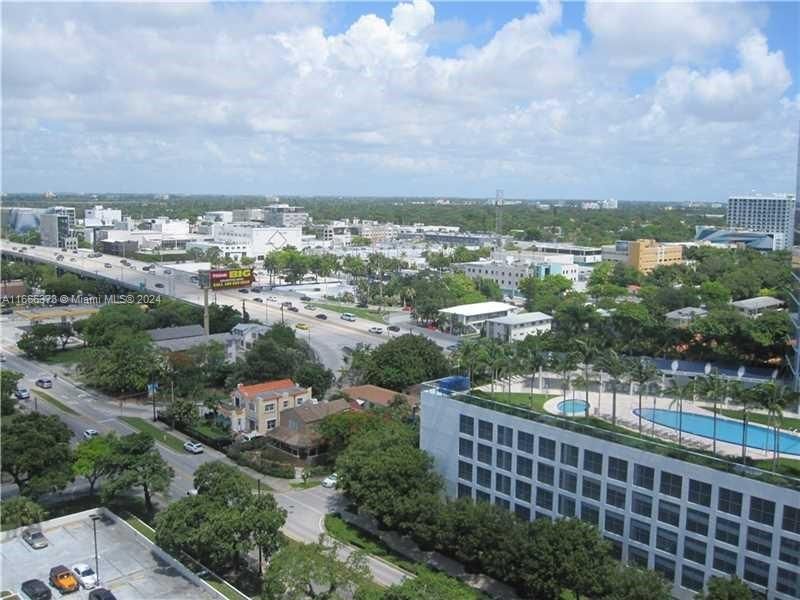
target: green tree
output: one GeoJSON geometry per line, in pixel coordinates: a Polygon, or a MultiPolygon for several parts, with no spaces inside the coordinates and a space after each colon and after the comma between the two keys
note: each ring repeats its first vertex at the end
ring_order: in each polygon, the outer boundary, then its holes
{"type": "MultiPolygon", "coordinates": [[[[264,494],[253,496],[247,504],[245,511],[245,520],[250,526],[253,543],[259,550],[261,560],[269,559],[279,548],[282,537],[280,531],[285,522],[287,514],[285,510],[278,506],[272,494],[264,494]]],[[[261,563],[258,569],[261,573],[261,563]]]]}
{"type": "Polygon", "coordinates": [[[352,553],[344,560],[340,560],[341,544],[321,536],[318,543],[310,544],[302,544],[291,542],[285,545],[275,554],[265,575],[261,598],[265,600],[305,600],[309,598],[321,600],[348,600],[371,585],[370,575],[364,554],[358,551],[352,553]]]}
{"type": "Polygon", "coordinates": [[[294,377],[296,382],[305,387],[311,387],[315,396],[319,398],[323,398],[335,379],[332,371],[326,368],[321,364],[316,362],[306,361],[295,370],[294,377]]]}
{"type": "Polygon", "coordinates": [[[638,404],[638,433],[642,434],[642,411],[643,407],[642,402],[643,397],[646,386],[655,381],[658,375],[658,371],[652,362],[644,358],[638,359],[631,357],[626,360],[626,376],[629,381],[637,384],[638,404]]]}
{"type": "Polygon", "coordinates": [[[561,302],[564,296],[572,287],[571,281],[562,275],[549,275],[542,278],[530,277],[521,279],[518,286],[519,291],[526,299],[526,309],[530,311],[540,311],[551,315],[561,302]]]}
{"type": "Polygon", "coordinates": [[[105,472],[107,459],[111,456],[116,439],[113,433],[81,441],[74,450],[73,474],[84,477],[90,484],[90,493],[94,492],[95,485],[105,472]]]}
{"type": "Polygon", "coordinates": [[[51,327],[44,325],[33,325],[29,331],[24,332],[17,342],[18,348],[23,351],[26,356],[38,360],[44,360],[53,355],[57,349],[58,345],[58,340],[51,327]]]}
{"type": "Polygon", "coordinates": [[[209,329],[211,334],[220,333],[227,333],[242,321],[242,315],[229,305],[220,305],[213,303],[209,305],[209,329]]]}
{"type": "Polygon", "coordinates": [[[156,449],[154,439],[147,433],[135,433],[116,439],[112,445],[112,452],[105,462],[108,478],[102,489],[103,498],[108,499],[135,487],[142,487],[146,510],[153,513],[152,493],[165,492],[174,476],[174,471],[164,460],[156,449]]]}
{"type": "Polygon", "coordinates": [[[752,600],[753,596],[751,591],[747,585],[737,577],[733,576],[732,578],[712,577],[707,584],[707,589],[705,593],[701,592],[695,596],[696,600],[752,600]]]}
{"type": "Polygon", "coordinates": [[[224,505],[241,505],[251,494],[251,489],[248,479],[235,467],[219,461],[214,461],[201,464],[195,471],[193,484],[199,495],[205,496],[224,505]]]}
{"type": "Polygon", "coordinates": [[[14,396],[18,382],[23,378],[23,374],[12,370],[0,369],[0,414],[4,417],[12,415],[16,409],[16,398],[14,396]]]}
{"type": "Polygon", "coordinates": [[[90,350],[81,363],[81,370],[88,382],[95,387],[113,393],[144,391],[148,383],[154,381],[163,365],[161,356],[146,333],[123,329],[107,344],[90,350]]]}
{"type": "Polygon", "coordinates": [[[318,432],[327,445],[329,452],[335,457],[345,449],[353,438],[361,435],[368,430],[380,427],[381,423],[374,413],[363,411],[346,411],[325,417],[316,428],[318,432]]]}
{"type": "Polygon", "coordinates": [[[147,329],[148,323],[148,318],[145,312],[138,306],[131,304],[111,304],[103,307],[95,314],[84,320],[81,333],[84,340],[91,346],[107,346],[116,340],[120,331],[126,330],[136,332],[147,329]]]}
{"type": "Polygon", "coordinates": [[[438,378],[447,374],[449,365],[440,347],[434,342],[422,336],[408,334],[393,338],[369,353],[369,359],[364,374],[365,382],[401,392],[413,384],[438,378]]]}
{"type": "Polygon", "coordinates": [[[627,374],[627,363],[615,350],[607,350],[600,358],[597,365],[601,371],[606,373],[609,378],[608,382],[611,387],[612,393],[612,424],[616,426],[617,410],[617,393],[627,374]]]}
{"type": "Polygon", "coordinates": [[[610,590],[601,596],[602,600],[671,600],[672,596],[670,586],[664,578],[658,572],[627,566],[617,566],[609,579],[610,590]]]}
{"type": "Polygon", "coordinates": [[[20,496],[12,499],[4,500],[0,505],[0,522],[3,531],[14,529],[30,525],[44,521],[47,517],[47,511],[40,505],[29,498],[20,496]]]}
{"type": "Polygon", "coordinates": [[[44,494],[62,489],[72,480],[71,466],[72,458],[69,443],[72,433],[66,425],[56,416],[47,416],[37,413],[15,414],[2,420],[1,462],[2,471],[10,475],[22,495],[35,498],[44,494]]]}
{"type": "Polygon", "coordinates": [[[478,599],[478,594],[456,579],[427,569],[421,569],[414,578],[405,579],[402,584],[393,586],[387,589],[382,596],[382,600],[474,600],[478,599]]]}

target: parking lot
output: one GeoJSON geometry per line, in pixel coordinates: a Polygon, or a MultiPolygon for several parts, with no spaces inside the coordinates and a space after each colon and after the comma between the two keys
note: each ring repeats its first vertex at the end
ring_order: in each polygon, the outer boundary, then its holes
{"type": "MultiPolygon", "coordinates": [[[[155,546],[112,513],[106,513],[103,519],[97,521],[97,540],[99,560],[99,571],[101,586],[112,591],[118,600],[165,599],[208,599],[221,597],[198,579],[172,564],[155,546]]],[[[49,571],[53,566],[64,565],[71,569],[75,564],[84,563],[95,569],[93,529],[89,515],[95,511],[84,512],[43,522],[40,526],[49,543],[48,547],[38,550],[33,549],[21,538],[21,531],[4,533],[0,547],[2,566],[1,590],[20,593],[21,583],[29,579],[38,579],[48,584],[49,571]]],[[[88,598],[89,591],[82,589],[68,597],[76,600],[88,598]]],[[[53,599],[60,596],[53,588],[53,599]]]]}

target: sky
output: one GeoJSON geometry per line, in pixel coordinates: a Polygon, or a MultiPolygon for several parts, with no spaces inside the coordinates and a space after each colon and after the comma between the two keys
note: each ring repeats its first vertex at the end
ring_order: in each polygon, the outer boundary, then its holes
{"type": "Polygon", "coordinates": [[[2,187],[4,192],[42,192],[491,197],[501,188],[507,198],[610,198],[649,201],[720,201],[735,193],[795,191],[800,114],[800,3],[540,2],[413,2],[245,3],[2,3],[2,187]]]}

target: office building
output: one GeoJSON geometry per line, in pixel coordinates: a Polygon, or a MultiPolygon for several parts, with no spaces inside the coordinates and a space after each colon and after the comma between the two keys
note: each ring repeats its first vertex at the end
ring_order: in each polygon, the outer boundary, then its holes
{"type": "Polygon", "coordinates": [[[714,458],[653,441],[647,442],[561,417],[445,390],[434,383],[425,385],[421,395],[421,448],[433,457],[434,467],[443,480],[447,497],[489,502],[516,513],[523,520],[577,518],[596,526],[610,543],[616,559],[659,572],[670,584],[675,598],[690,600],[714,577],[738,576],[757,592],[770,600],[788,600],[800,598],[800,480],[714,458]]]}
{"type": "Polygon", "coordinates": [[[300,207],[291,206],[287,204],[272,204],[264,207],[261,212],[262,220],[265,225],[275,227],[303,227],[309,221],[309,215],[300,207]]]}
{"type": "Polygon", "coordinates": [[[641,272],[647,274],[657,267],[679,264],[683,261],[683,247],[679,244],[660,243],[650,239],[642,239],[633,241],[618,241],[614,246],[604,246],[602,252],[603,260],[608,260],[616,262],[624,262],[641,272]]]}
{"type": "Polygon", "coordinates": [[[504,293],[512,296],[516,294],[520,283],[523,279],[531,277],[541,279],[550,275],[560,275],[569,279],[573,286],[579,281],[580,275],[579,265],[572,263],[572,256],[560,256],[554,257],[537,254],[537,258],[530,258],[519,260],[514,260],[510,257],[506,260],[487,260],[453,264],[453,269],[460,271],[472,278],[484,278],[494,281],[504,293]]]}
{"type": "Polygon", "coordinates": [[[524,339],[529,335],[538,335],[550,331],[552,327],[553,317],[541,312],[527,312],[514,314],[503,317],[493,318],[486,321],[485,326],[487,337],[505,342],[516,341],[524,339]]]}
{"type": "Polygon", "coordinates": [[[445,329],[453,335],[459,335],[483,333],[483,327],[485,322],[490,319],[507,316],[519,310],[513,305],[500,302],[489,301],[455,306],[439,310],[442,320],[446,322],[445,329]]]}
{"type": "Polygon", "coordinates": [[[780,249],[790,249],[794,244],[795,195],[789,194],[774,194],[772,195],[749,195],[731,196],[728,201],[727,214],[727,225],[732,228],[739,228],[757,232],[771,233],[779,237],[777,241],[780,249]]]}
{"type": "Polygon", "coordinates": [[[92,208],[87,208],[84,213],[84,227],[91,227],[110,226],[122,221],[122,211],[118,209],[105,208],[101,205],[97,205],[92,208]]]}

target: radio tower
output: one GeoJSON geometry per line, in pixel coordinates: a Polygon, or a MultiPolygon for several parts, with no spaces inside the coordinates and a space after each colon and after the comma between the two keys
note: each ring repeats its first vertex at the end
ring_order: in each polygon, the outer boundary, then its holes
{"type": "Polygon", "coordinates": [[[504,194],[502,189],[497,189],[496,192],[495,206],[496,212],[496,232],[497,240],[496,244],[499,249],[502,244],[501,240],[502,236],[503,204],[504,204],[504,194]]]}

